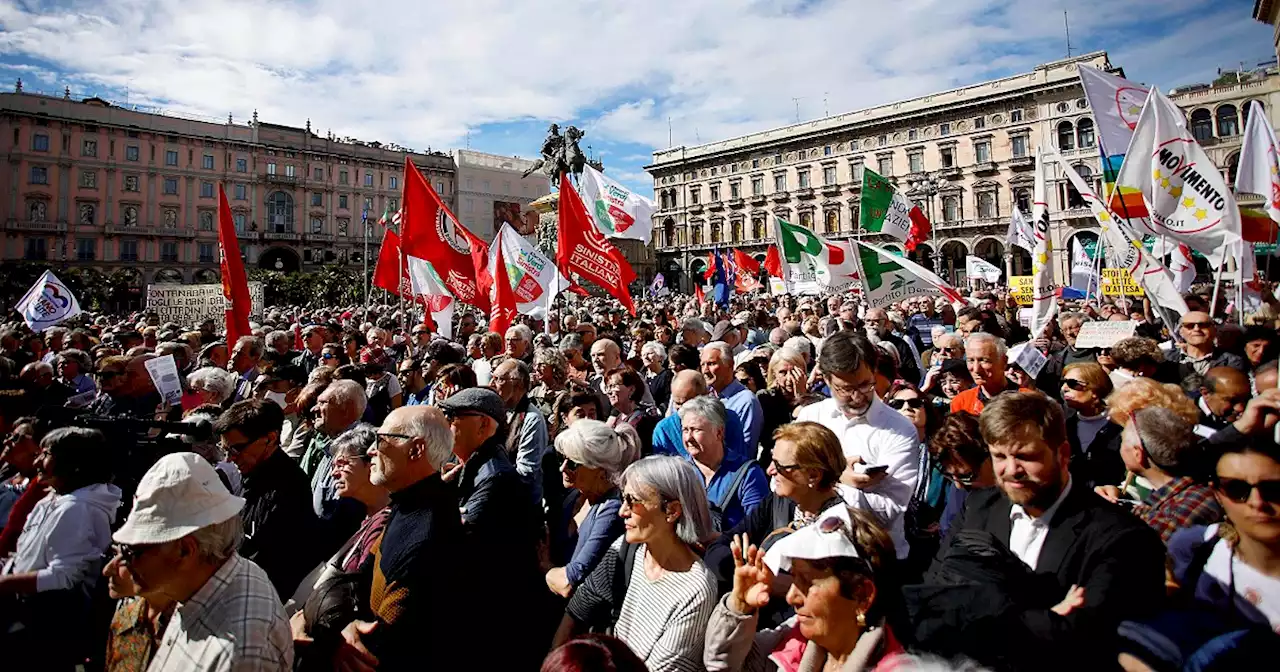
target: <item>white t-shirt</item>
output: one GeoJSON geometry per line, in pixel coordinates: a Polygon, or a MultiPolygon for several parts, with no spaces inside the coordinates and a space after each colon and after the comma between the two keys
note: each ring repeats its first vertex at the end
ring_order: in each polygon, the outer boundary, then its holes
{"type": "MultiPolygon", "coordinates": [[[[1216,604],[1225,604],[1226,592],[1234,579],[1235,598],[1239,613],[1252,620],[1265,619],[1273,630],[1280,633],[1280,578],[1267,576],[1243,562],[1239,557],[1232,554],[1225,540],[1218,540],[1207,561],[1195,592],[1197,599],[1216,604]]],[[[1211,525],[1206,530],[1206,541],[1216,535],[1218,525],[1211,525]]]]}

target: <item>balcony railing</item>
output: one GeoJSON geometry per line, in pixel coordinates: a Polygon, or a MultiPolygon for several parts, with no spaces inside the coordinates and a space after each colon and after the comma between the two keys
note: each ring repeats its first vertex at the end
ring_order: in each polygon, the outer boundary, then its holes
{"type": "Polygon", "coordinates": [[[49,221],[40,221],[9,219],[6,223],[6,229],[13,231],[24,231],[41,233],[58,232],[63,232],[67,231],[67,226],[65,222],[49,221]]]}
{"type": "Polygon", "coordinates": [[[1013,169],[1025,169],[1034,167],[1035,163],[1034,157],[1028,156],[1021,157],[1015,157],[1008,160],[1009,167],[1013,169]]]}
{"type": "Polygon", "coordinates": [[[292,176],[275,174],[266,174],[265,178],[268,183],[272,183],[293,185],[299,182],[300,178],[296,176],[292,176]]]}
{"type": "Polygon", "coordinates": [[[776,202],[781,202],[786,201],[790,199],[790,195],[787,191],[783,190],[784,191],[775,191],[771,196],[772,200],[776,202]]]}
{"type": "Polygon", "coordinates": [[[811,199],[815,197],[815,193],[813,188],[809,187],[804,188],[800,189],[795,194],[797,198],[802,199],[811,199]]]}
{"type": "Polygon", "coordinates": [[[306,236],[306,240],[310,242],[333,242],[335,238],[334,234],[322,233],[308,233],[306,236]]]}
{"type": "Polygon", "coordinates": [[[271,231],[263,234],[263,239],[267,241],[298,241],[300,236],[299,232],[293,231],[271,231]]]}

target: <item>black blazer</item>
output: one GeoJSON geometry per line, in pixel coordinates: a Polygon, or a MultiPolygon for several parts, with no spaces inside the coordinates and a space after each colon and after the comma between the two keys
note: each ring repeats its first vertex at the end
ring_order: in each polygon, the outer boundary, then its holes
{"type": "Polygon", "coordinates": [[[1086,485],[1088,489],[1104,485],[1119,485],[1125,478],[1127,470],[1119,453],[1123,428],[1111,422],[1107,422],[1098,432],[1089,446],[1082,446],[1078,436],[1079,414],[1074,410],[1066,408],[1066,428],[1071,451],[1070,471],[1077,485],[1086,485]]]}
{"type": "MultiPolygon", "coordinates": [[[[1015,645],[1036,647],[1047,667],[1058,669],[1112,669],[1116,663],[1115,633],[1120,621],[1136,619],[1160,607],[1165,595],[1165,548],[1158,534],[1130,512],[1108,502],[1074,480],[1072,489],[1055,514],[1038,558],[1032,594],[1015,596],[1020,611],[1007,614],[1009,624],[1022,632],[1009,632],[1015,645]],[[1074,584],[1084,588],[1085,604],[1065,617],[1051,611],[1074,584]]],[[[934,562],[933,575],[958,529],[985,530],[1007,548],[1011,532],[1011,503],[998,488],[970,492],[961,522],[953,527],[934,562]]]]}

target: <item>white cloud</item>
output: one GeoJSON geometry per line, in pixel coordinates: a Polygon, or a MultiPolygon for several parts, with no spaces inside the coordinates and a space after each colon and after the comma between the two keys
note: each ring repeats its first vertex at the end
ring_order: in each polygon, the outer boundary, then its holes
{"type": "Polygon", "coordinates": [[[248,0],[132,0],[52,2],[0,0],[0,53],[63,70],[72,88],[130,94],[130,101],[218,118],[246,119],[255,108],[264,120],[298,126],[309,118],[318,130],[424,148],[461,145],[468,130],[487,123],[535,119],[577,122],[602,141],[667,147],[669,118],[675,144],[723,139],[794,121],[796,97],[804,119],[834,113],[949,88],[1064,56],[1061,9],[1070,8],[1076,48],[1112,48],[1114,60],[1136,79],[1180,78],[1175,64],[1188,63],[1192,75],[1230,64],[1241,44],[1255,38],[1257,56],[1270,53],[1269,27],[1251,24],[1247,6],[1223,7],[1214,0],[882,0],[648,0],[636,3],[587,3],[550,0],[474,0],[465,3],[413,0],[362,3],[334,0],[283,0],[267,4],[248,0]],[[1133,43],[1131,35],[1166,18],[1197,12],[1207,15],[1181,30],[1133,43]]]}

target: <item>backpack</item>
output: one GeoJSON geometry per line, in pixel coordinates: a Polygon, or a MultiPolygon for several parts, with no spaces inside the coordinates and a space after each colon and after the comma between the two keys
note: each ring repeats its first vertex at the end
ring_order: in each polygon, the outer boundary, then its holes
{"type": "Polygon", "coordinates": [[[737,492],[747,472],[754,463],[754,460],[746,460],[735,472],[730,486],[718,501],[709,503],[709,508],[714,530],[718,532],[727,531],[731,526],[727,525],[725,509],[737,492]]]}

